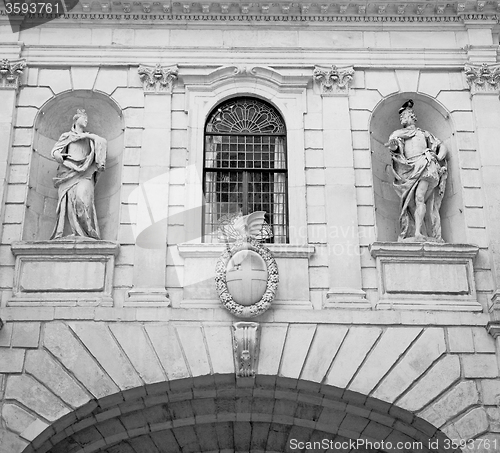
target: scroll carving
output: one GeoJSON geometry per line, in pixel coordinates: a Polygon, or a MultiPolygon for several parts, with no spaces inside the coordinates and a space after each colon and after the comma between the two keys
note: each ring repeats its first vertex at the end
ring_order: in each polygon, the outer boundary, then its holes
{"type": "Polygon", "coordinates": [[[344,94],[348,94],[349,88],[354,76],[354,70],[352,67],[342,68],[338,68],[333,64],[330,69],[317,66],[314,68],[313,78],[319,83],[322,96],[344,94]]]}
{"type": "Polygon", "coordinates": [[[7,59],[0,60],[0,89],[17,89],[19,86],[19,80],[26,66],[26,60],[19,60],[11,61],[7,59]]]}
{"type": "Polygon", "coordinates": [[[167,67],[166,68],[159,64],[153,67],[151,66],[141,65],[138,69],[139,76],[143,85],[144,91],[145,93],[164,94],[171,94],[175,83],[178,78],[178,68],[176,65],[167,67]]]}
{"type": "Polygon", "coordinates": [[[260,331],[258,323],[250,322],[239,322],[234,324],[233,325],[233,345],[236,374],[237,378],[247,377],[254,378],[256,373],[258,360],[259,344],[260,331]]]}
{"type": "Polygon", "coordinates": [[[485,64],[479,65],[465,65],[464,70],[468,85],[473,93],[478,92],[496,92],[500,87],[500,65],[496,64],[492,65],[485,64]]]}

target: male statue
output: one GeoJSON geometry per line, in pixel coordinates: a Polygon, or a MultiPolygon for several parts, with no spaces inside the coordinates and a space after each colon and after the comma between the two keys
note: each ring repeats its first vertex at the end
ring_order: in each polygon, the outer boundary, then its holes
{"type": "Polygon", "coordinates": [[[71,130],[62,134],[52,150],[51,155],[59,164],[57,175],[54,179],[54,185],[58,190],[58,201],[56,210],[57,220],[51,239],[57,239],[63,237],[66,218],[68,220],[72,235],[100,239],[100,234],[94,201],[94,187],[100,172],[104,172],[107,148],[107,143],[105,139],[96,135],[84,131],[89,121],[85,110],[78,110],[73,119],[73,124],[71,130]]]}
{"type": "Polygon", "coordinates": [[[413,110],[413,101],[408,99],[399,110],[400,119],[403,129],[398,129],[390,135],[388,143],[384,144],[391,150],[393,172],[395,179],[393,185],[400,199],[400,213],[399,217],[400,227],[399,241],[420,242],[428,241],[439,242],[444,242],[441,236],[441,225],[439,211],[445,190],[447,171],[446,160],[447,148],[442,142],[429,132],[416,127],[417,118],[413,110]]]}

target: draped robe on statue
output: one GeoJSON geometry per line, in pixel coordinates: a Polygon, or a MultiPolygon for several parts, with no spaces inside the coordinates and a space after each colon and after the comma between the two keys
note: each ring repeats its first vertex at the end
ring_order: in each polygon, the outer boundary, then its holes
{"type": "Polygon", "coordinates": [[[439,212],[445,190],[447,174],[446,160],[438,161],[436,154],[441,141],[427,131],[417,128],[403,128],[393,132],[388,140],[396,139],[398,143],[398,148],[391,152],[393,167],[396,178],[393,185],[400,199],[400,234],[398,240],[401,241],[414,236],[415,232],[415,192],[419,182],[424,180],[429,183],[428,190],[433,190],[426,201],[427,207],[430,211],[425,223],[426,236],[442,242],[441,231],[441,225],[439,212]],[[421,153],[410,157],[405,156],[405,141],[414,138],[418,132],[423,134],[428,147],[421,153]]]}
{"type": "Polygon", "coordinates": [[[94,188],[99,172],[104,169],[107,150],[107,141],[103,138],[95,136],[91,139],[80,133],[73,130],[63,133],[51,151],[53,158],[56,151],[62,152],[63,161],[58,168],[57,175],[54,179],[54,185],[58,190],[58,201],[56,210],[57,220],[51,239],[56,239],[63,236],[66,216],[73,235],[100,239],[100,234],[94,201],[94,188]]]}

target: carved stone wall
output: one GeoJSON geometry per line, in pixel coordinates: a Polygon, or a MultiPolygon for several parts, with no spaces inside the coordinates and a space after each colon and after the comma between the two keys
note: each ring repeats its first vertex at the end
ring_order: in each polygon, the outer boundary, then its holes
{"type": "MultiPolygon", "coordinates": [[[[188,323],[181,321],[146,323],[93,321],[89,320],[8,322],[0,333],[0,369],[8,402],[1,407],[4,421],[2,448],[9,444],[11,453],[44,451],[44,445],[56,444],[64,449],[76,444],[90,452],[104,451],[123,442],[141,443],[174,435],[179,442],[177,426],[198,432],[190,441],[199,443],[198,451],[208,451],[210,440],[205,429],[222,429],[219,424],[231,422],[225,429],[239,431],[238,422],[278,423],[286,434],[282,446],[289,442],[292,429],[300,440],[313,434],[300,432],[300,427],[319,431],[318,436],[380,440],[384,439],[428,442],[439,439],[437,451],[445,451],[445,438],[470,439],[493,428],[496,415],[496,396],[500,391],[494,341],[480,325],[465,323],[451,327],[445,317],[434,319],[434,327],[390,322],[365,326],[351,326],[342,322],[317,324],[312,316],[306,322],[262,323],[260,356],[254,388],[236,388],[230,325],[226,323],[188,323]],[[284,401],[273,403],[275,411],[263,404],[266,397],[284,401]],[[33,446],[24,448],[34,438],[33,446]]],[[[218,442],[225,446],[226,435],[220,434],[218,442]]]]}

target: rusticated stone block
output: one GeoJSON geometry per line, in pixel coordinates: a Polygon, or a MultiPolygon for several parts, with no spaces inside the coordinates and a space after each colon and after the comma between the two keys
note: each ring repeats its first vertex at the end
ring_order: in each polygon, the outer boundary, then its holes
{"type": "Polygon", "coordinates": [[[40,322],[33,323],[30,322],[26,323],[13,323],[12,347],[17,347],[34,348],[38,347],[39,340],[40,334],[40,322]]]}
{"type": "Polygon", "coordinates": [[[352,327],[343,343],[341,348],[334,361],[331,369],[326,379],[326,383],[332,385],[342,388],[346,387],[363,361],[369,351],[381,333],[381,329],[374,327],[352,327]]]}
{"type": "Polygon", "coordinates": [[[114,381],[122,389],[137,387],[141,386],[142,382],[138,376],[135,369],[131,366],[129,361],[113,339],[109,331],[104,323],[91,323],[84,322],[71,324],[70,326],[100,364],[114,381]]]}
{"type": "Polygon", "coordinates": [[[0,373],[18,373],[22,372],[25,355],[25,351],[21,349],[14,349],[0,348],[0,373]]]}
{"type": "Polygon", "coordinates": [[[33,351],[28,351],[26,359],[25,371],[31,374],[53,391],[58,396],[64,401],[74,407],[80,407],[90,399],[90,396],[84,392],[81,388],[59,363],[53,360],[45,350],[35,350],[33,351]]]}
{"type": "Polygon", "coordinates": [[[4,421],[6,425],[9,429],[18,433],[22,432],[32,423],[37,419],[34,416],[15,404],[5,403],[2,408],[1,416],[4,421]]]}
{"type": "Polygon", "coordinates": [[[478,407],[464,415],[461,419],[454,423],[455,428],[460,435],[462,439],[470,439],[474,437],[478,434],[484,432],[488,429],[489,424],[486,412],[483,407],[478,407]]]}
{"type": "Polygon", "coordinates": [[[492,354],[476,354],[472,355],[463,355],[462,360],[465,377],[478,378],[493,378],[498,376],[499,370],[496,355],[492,354]]]}
{"type": "Polygon", "coordinates": [[[444,423],[455,415],[461,412],[471,406],[478,403],[479,399],[479,394],[477,390],[476,385],[473,381],[465,381],[460,383],[445,395],[438,400],[430,407],[418,415],[436,427],[441,427],[444,423]]]}
{"type": "Polygon", "coordinates": [[[382,382],[378,389],[372,395],[385,401],[391,402],[407,388],[441,355],[446,351],[446,347],[444,339],[444,333],[442,329],[434,328],[428,328],[422,335],[401,360],[382,382]]]}
{"type": "Polygon", "coordinates": [[[24,375],[11,375],[7,380],[5,395],[6,399],[13,399],[18,401],[46,419],[50,421],[54,421],[70,411],[66,406],[48,390],[31,377],[24,375]]]}
{"type": "Polygon", "coordinates": [[[83,383],[92,394],[97,397],[103,397],[118,392],[119,389],[113,381],[101,369],[94,359],[74,336],[66,325],[60,322],[49,323],[45,328],[44,337],[44,346],[51,351],[53,355],[59,359],[63,365],[73,373],[79,381],[83,383]]]}
{"type": "Polygon", "coordinates": [[[137,372],[146,383],[151,383],[161,381],[165,379],[163,372],[154,352],[149,343],[141,326],[136,325],[127,324],[114,324],[110,325],[111,330],[117,340],[133,364],[137,372]]]}
{"type": "Polygon", "coordinates": [[[450,356],[445,357],[431,368],[431,370],[399,401],[397,405],[412,412],[421,408],[437,396],[455,381],[460,378],[460,362],[458,356],[450,356]]]}
{"type": "Polygon", "coordinates": [[[4,429],[0,428],[0,452],[7,453],[22,452],[28,443],[15,434],[4,429]]]}

